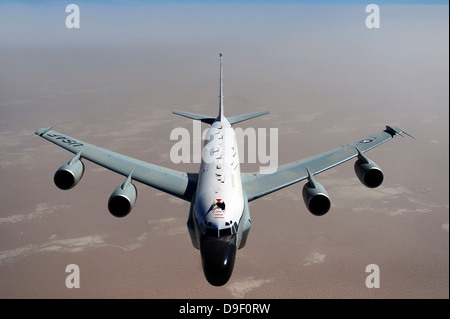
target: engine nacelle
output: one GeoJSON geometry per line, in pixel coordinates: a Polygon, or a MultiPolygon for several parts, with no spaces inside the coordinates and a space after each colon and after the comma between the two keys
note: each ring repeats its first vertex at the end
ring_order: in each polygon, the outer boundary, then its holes
{"type": "Polygon", "coordinates": [[[370,188],[375,188],[381,185],[383,181],[384,176],[380,168],[372,161],[364,157],[365,158],[360,158],[355,162],[354,169],[357,176],[361,183],[370,188]]]}
{"type": "Polygon", "coordinates": [[[116,217],[123,217],[127,216],[132,209],[136,201],[137,195],[137,191],[135,185],[130,182],[118,186],[111,195],[108,202],[108,208],[111,214],[116,217]]]}
{"type": "Polygon", "coordinates": [[[81,179],[83,175],[84,171],[84,165],[79,159],[70,161],[59,168],[55,173],[54,178],[54,182],[57,187],[63,190],[68,190],[74,187],[81,179]]]}
{"type": "Polygon", "coordinates": [[[313,215],[320,216],[325,215],[329,210],[331,206],[331,202],[329,197],[324,187],[320,184],[314,181],[313,182],[309,181],[308,183],[304,185],[302,193],[305,204],[308,209],[313,215]]]}

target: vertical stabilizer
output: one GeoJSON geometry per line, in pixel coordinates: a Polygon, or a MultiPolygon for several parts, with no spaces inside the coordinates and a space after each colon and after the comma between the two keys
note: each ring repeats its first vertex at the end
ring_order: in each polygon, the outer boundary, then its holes
{"type": "Polygon", "coordinates": [[[220,58],[220,83],[219,102],[219,112],[217,120],[220,121],[222,121],[223,115],[223,66],[222,53],[219,54],[220,58]]]}
{"type": "MultiPolygon", "coordinates": [[[[230,124],[234,124],[263,115],[268,114],[270,111],[261,111],[244,114],[239,115],[231,116],[225,119],[224,115],[223,102],[223,54],[219,52],[220,62],[220,77],[219,100],[219,112],[217,117],[194,113],[177,110],[174,110],[173,113],[182,116],[203,122],[212,125],[216,121],[223,122],[221,121],[226,120],[230,124]]],[[[44,134],[45,128],[40,130],[36,131],[36,134],[44,134]]]]}

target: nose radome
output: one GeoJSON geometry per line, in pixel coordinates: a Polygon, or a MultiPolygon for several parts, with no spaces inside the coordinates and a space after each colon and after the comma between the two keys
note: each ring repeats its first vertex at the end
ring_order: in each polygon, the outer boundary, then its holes
{"type": "Polygon", "coordinates": [[[205,277],[210,284],[214,286],[221,286],[227,283],[231,276],[235,262],[236,250],[236,245],[231,241],[217,237],[202,236],[200,242],[200,249],[203,269],[205,277]]]}

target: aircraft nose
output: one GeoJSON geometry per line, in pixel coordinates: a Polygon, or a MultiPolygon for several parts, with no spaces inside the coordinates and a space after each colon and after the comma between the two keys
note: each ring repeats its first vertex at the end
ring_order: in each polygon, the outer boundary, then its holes
{"type": "Polygon", "coordinates": [[[236,245],[233,240],[221,238],[222,237],[210,237],[202,235],[200,242],[200,249],[203,269],[205,277],[210,284],[216,286],[221,286],[227,283],[232,273],[234,265],[236,253],[236,245]]]}

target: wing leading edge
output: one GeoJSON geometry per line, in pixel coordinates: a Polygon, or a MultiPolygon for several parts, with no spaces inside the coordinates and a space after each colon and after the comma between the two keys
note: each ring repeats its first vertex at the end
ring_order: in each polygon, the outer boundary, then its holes
{"type": "Polygon", "coordinates": [[[403,133],[409,136],[410,135],[396,127],[386,126],[386,129],[350,144],[347,144],[324,153],[301,160],[289,163],[278,167],[277,171],[272,174],[250,173],[242,173],[243,188],[247,196],[249,201],[251,201],[308,178],[309,174],[315,175],[334,167],[358,156],[359,152],[362,154],[403,133]]]}
{"type": "MultiPolygon", "coordinates": [[[[132,179],[187,201],[191,201],[197,185],[198,174],[182,172],[149,163],[101,148],[58,132],[49,127],[37,130],[35,134],[79,156],[106,168],[125,176],[132,174],[132,179]]],[[[358,156],[403,133],[410,135],[395,127],[387,126],[384,130],[357,141],[311,157],[279,166],[276,172],[272,174],[252,173],[242,173],[242,179],[243,187],[249,202],[256,199],[308,178],[309,174],[316,175],[358,156]]]]}
{"type": "Polygon", "coordinates": [[[131,175],[132,180],[137,181],[187,201],[191,201],[196,188],[198,174],[182,172],[160,166],[142,161],[98,147],[55,131],[50,127],[37,130],[35,134],[79,156],[97,164],[127,177],[131,175]]]}

